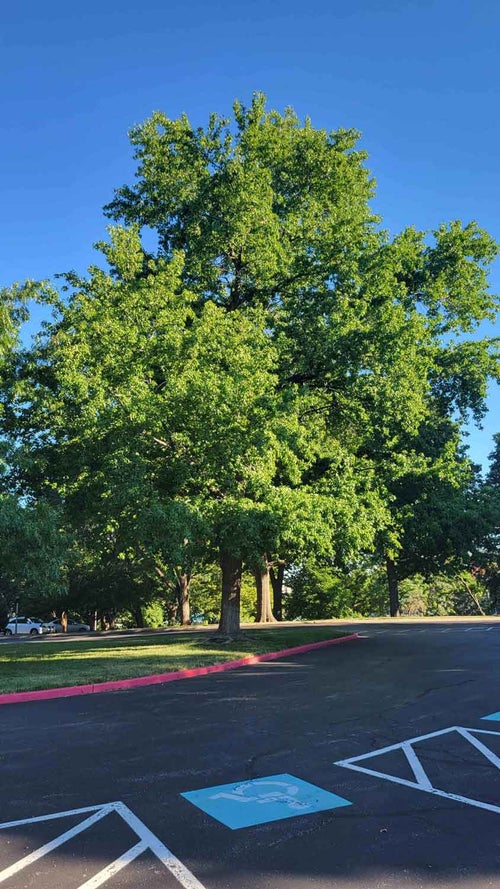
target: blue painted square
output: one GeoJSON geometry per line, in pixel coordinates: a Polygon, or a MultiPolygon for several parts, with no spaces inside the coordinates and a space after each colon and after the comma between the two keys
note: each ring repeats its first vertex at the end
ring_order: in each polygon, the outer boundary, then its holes
{"type": "Polygon", "coordinates": [[[496,712],[484,717],[481,719],[495,721],[500,721],[500,711],[496,712]]]}
{"type": "Polygon", "coordinates": [[[351,802],[337,795],[288,774],[279,774],[245,781],[217,786],[180,794],[186,799],[211,816],[233,830],[297,816],[351,805],[351,802]]]}

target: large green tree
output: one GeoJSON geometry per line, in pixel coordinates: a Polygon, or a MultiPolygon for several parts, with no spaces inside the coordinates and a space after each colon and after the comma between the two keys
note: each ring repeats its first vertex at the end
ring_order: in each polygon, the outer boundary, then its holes
{"type": "Polygon", "coordinates": [[[299,397],[296,387],[281,387],[277,373],[278,353],[268,329],[265,311],[258,307],[232,312],[207,300],[202,309],[193,309],[194,295],[182,286],[181,258],[150,260],[151,275],[136,275],[143,258],[136,232],[114,229],[104,250],[113,274],[92,268],[87,279],[67,278],[71,293],[58,305],[55,323],[46,326],[35,347],[20,358],[8,397],[7,424],[21,443],[12,457],[13,465],[22,466],[21,481],[44,496],[58,497],[71,527],[94,550],[109,558],[154,565],[158,573],[177,565],[187,574],[195,555],[218,551],[223,572],[222,631],[233,632],[239,625],[238,592],[243,564],[257,565],[263,554],[285,551],[299,558],[311,547],[331,550],[334,529],[338,548],[352,549],[361,535],[373,535],[372,497],[364,477],[336,446],[335,470],[321,473],[321,483],[306,478],[309,470],[332,445],[323,414],[308,414],[309,401],[299,397]]]}
{"type": "MultiPolygon", "coordinates": [[[[264,96],[256,93],[249,109],[236,102],[233,120],[213,115],[207,128],[193,128],[185,115],[174,121],[159,112],[130,133],[137,163],[136,184],[120,188],[106,210],[113,218],[156,231],[159,254],[169,256],[179,247],[186,253],[184,279],[203,302],[210,299],[229,310],[258,305],[266,307],[268,328],[278,345],[280,386],[296,386],[311,412],[325,412],[333,444],[342,440],[344,450],[377,467],[377,486],[382,500],[391,505],[391,516],[380,539],[387,563],[393,613],[397,612],[397,563],[405,531],[405,516],[419,500],[417,478],[424,489],[439,480],[452,489],[464,475],[454,424],[440,454],[423,440],[442,437],[442,429],[470,412],[481,417],[488,378],[497,372],[491,342],[463,341],[481,320],[492,316],[497,302],[488,289],[487,270],[496,254],[496,244],[475,224],[450,223],[429,234],[409,228],[391,241],[379,228],[369,206],[374,184],[364,166],[365,154],[357,149],[356,131],[316,131],[307,119],[303,124],[289,108],[283,115],[266,109],[264,96]]],[[[269,585],[267,565],[284,565],[283,551],[275,561],[262,555],[256,574],[269,585]]],[[[331,450],[318,456],[315,469],[317,480],[331,464],[331,450]]]]}
{"type": "Polygon", "coordinates": [[[258,575],[258,618],[270,619],[270,570],[307,557],[311,550],[344,565],[373,549],[376,533],[388,565],[396,569],[408,516],[419,497],[405,498],[409,480],[455,479],[460,458],[445,439],[439,455],[421,443],[447,426],[454,441],[456,415],[481,414],[487,377],[495,372],[491,344],[462,341],[478,322],[494,313],[495,302],[487,287],[487,270],[497,250],[490,237],[475,225],[445,224],[429,235],[409,229],[391,241],[369,208],[374,187],[354,130],[327,132],[299,120],[293,111],[269,111],[260,93],[247,108],[236,102],[232,119],[212,115],[206,128],[193,128],[185,115],[175,121],[158,112],[130,133],[137,163],[136,183],[118,189],[106,212],[125,226],[112,229],[110,245],[102,245],[110,271],[92,268],[85,279],[67,275],[63,299],[41,293],[58,304],[59,316],[13,373],[4,428],[22,444],[10,461],[18,468],[19,490],[38,490],[61,501],[68,519],[94,550],[177,578],[184,590],[196,561],[219,553],[223,583],[222,630],[232,632],[238,625],[240,583],[243,564],[258,575]],[[155,232],[158,248],[145,250],[140,234],[155,232]]]}

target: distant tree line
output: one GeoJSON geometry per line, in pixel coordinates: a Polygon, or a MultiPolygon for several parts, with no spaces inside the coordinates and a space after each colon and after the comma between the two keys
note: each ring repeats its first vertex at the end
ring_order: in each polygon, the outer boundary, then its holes
{"type": "Polygon", "coordinates": [[[488,273],[499,247],[475,222],[441,224],[431,233],[409,228],[391,238],[370,206],[375,187],[355,130],[326,131],[299,120],[293,110],[269,111],[263,94],[255,94],[249,108],[236,101],[231,118],[213,114],[205,128],[192,126],[185,114],[175,121],[158,112],[130,132],[136,166],[135,182],[117,189],[105,212],[110,219],[109,240],[97,245],[103,260],[84,276],[66,272],[54,283],[29,281],[2,291],[0,307],[0,414],[2,465],[0,504],[0,607],[6,614],[18,597],[24,610],[58,614],[66,610],[112,626],[117,615],[133,623],[191,620],[191,611],[219,623],[221,637],[237,633],[242,616],[260,621],[391,613],[479,613],[497,608],[500,498],[500,437],[496,442],[489,473],[483,479],[462,445],[464,425],[483,418],[488,384],[500,374],[496,340],[476,335],[479,323],[494,318],[499,304],[488,288],[488,273]],[[52,314],[28,348],[19,333],[33,299],[49,307],[52,314]]]}

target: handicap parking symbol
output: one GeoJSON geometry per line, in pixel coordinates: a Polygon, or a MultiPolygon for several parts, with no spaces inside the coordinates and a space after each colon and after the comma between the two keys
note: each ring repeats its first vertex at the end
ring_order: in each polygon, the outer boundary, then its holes
{"type": "Polygon", "coordinates": [[[209,815],[233,830],[283,819],[351,805],[350,801],[289,774],[280,774],[183,793],[183,797],[209,815]]]}

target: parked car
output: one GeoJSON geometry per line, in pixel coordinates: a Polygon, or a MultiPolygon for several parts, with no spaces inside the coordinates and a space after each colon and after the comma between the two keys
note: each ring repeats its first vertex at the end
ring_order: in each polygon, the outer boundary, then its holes
{"type": "MultiPolygon", "coordinates": [[[[68,620],[67,627],[67,633],[78,633],[89,632],[92,628],[88,625],[80,622],[68,620]]],[[[53,620],[49,622],[44,622],[43,626],[47,632],[55,633],[59,633],[63,632],[63,627],[60,621],[56,620],[53,620]]]]}
{"type": "Polygon", "coordinates": [[[19,635],[42,635],[48,631],[40,620],[22,616],[17,616],[17,623],[15,618],[11,617],[5,627],[4,632],[7,635],[12,635],[16,633],[19,635]]]}

